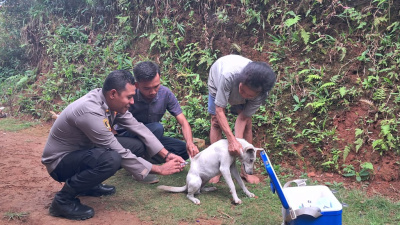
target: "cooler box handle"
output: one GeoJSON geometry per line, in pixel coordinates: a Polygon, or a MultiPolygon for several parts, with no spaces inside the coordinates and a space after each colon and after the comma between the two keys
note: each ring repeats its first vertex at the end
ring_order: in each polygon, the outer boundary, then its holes
{"type": "Polygon", "coordinates": [[[297,186],[304,186],[308,185],[306,183],[307,179],[297,179],[295,180],[289,181],[286,183],[285,184],[283,188],[285,188],[289,186],[290,184],[295,183],[296,183],[297,186]]]}
{"type": "Polygon", "coordinates": [[[298,217],[296,216],[306,215],[311,216],[315,218],[322,216],[321,211],[321,209],[317,207],[306,207],[302,208],[294,210],[290,209],[288,210],[284,210],[287,212],[289,211],[289,213],[288,213],[283,212],[285,222],[289,223],[291,221],[296,219],[298,217]]]}

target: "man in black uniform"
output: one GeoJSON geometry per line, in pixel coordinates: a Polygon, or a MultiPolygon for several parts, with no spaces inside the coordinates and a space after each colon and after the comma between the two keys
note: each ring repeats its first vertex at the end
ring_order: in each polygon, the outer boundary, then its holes
{"type": "Polygon", "coordinates": [[[46,167],[51,177],[57,181],[65,183],[62,189],[56,195],[49,209],[50,215],[64,217],[68,219],[83,220],[93,217],[94,211],[91,207],[81,204],[76,196],[80,195],[93,196],[112,195],[115,191],[115,187],[108,185],[100,184],[111,176],[121,167],[130,172],[136,180],[142,180],[150,173],[167,175],[182,171],[184,159],[167,151],[154,135],[141,123],[136,120],[128,110],[134,102],[133,97],[136,90],[134,77],[129,71],[119,70],[109,74],[105,81],[102,89],[95,89],[66,107],[57,119],[51,129],[42,157],[42,162],[46,167]],[[115,137],[111,129],[114,123],[137,135],[140,140],[126,137],[115,137]],[[154,165],[142,158],[146,150],[143,145],[147,147],[147,154],[151,157],[157,155],[165,159],[166,163],[162,165],[154,165]],[[129,148],[122,147],[129,146],[129,148]]]}

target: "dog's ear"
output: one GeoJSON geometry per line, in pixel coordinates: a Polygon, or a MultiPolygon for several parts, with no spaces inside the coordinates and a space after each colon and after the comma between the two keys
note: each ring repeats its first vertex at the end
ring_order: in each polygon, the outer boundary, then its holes
{"type": "Polygon", "coordinates": [[[256,152],[265,150],[262,148],[254,148],[254,149],[256,152]]]}
{"type": "Polygon", "coordinates": [[[248,146],[244,148],[244,153],[250,153],[248,152],[253,153],[255,151],[256,151],[254,147],[252,146],[248,146]]]}

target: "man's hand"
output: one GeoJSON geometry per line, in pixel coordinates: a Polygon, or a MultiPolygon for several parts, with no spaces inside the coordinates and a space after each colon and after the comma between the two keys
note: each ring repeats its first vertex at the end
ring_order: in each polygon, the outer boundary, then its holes
{"type": "Polygon", "coordinates": [[[183,159],[180,157],[175,155],[176,157],[172,159],[168,159],[170,158],[168,155],[167,162],[160,166],[156,165],[153,165],[152,168],[152,172],[155,173],[162,175],[169,175],[182,171],[185,166],[183,159]]]}
{"type": "Polygon", "coordinates": [[[229,153],[233,156],[240,156],[242,152],[242,145],[235,139],[237,138],[235,138],[230,141],[228,140],[229,143],[228,148],[229,153]]]}
{"type": "Polygon", "coordinates": [[[169,156],[165,159],[166,161],[167,162],[168,162],[172,160],[178,159],[181,163],[184,163],[185,161],[182,157],[174,154],[170,152],[168,155],[169,156]]]}
{"type": "Polygon", "coordinates": [[[199,153],[199,151],[196,145],[192,142],[191,143],[187,142],[186,147],[188,155],[192,158],[199,153]]]}

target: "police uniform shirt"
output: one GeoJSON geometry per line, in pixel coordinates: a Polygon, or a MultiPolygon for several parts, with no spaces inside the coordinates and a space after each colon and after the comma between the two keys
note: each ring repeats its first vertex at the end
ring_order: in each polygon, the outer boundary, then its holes
{"type": "Polygon", "coordinates": [[[87,150],[96,147],[100,147],[116,151],[122,156],[121,166],[133,175],[136,179],[141,180],[149,174],[152,164],[144,159],[135,155],[128,149],[126,149],[120,144],[111,131],[111,125],[117,124],[139,137],[144,143],[151,158],[163,148],[163,146],[146,127],[135,119],[129,111],[124,114],[117,114],[114,112],[110,112],[101,89],[92,90],[92,91],[69,105],[65,108],[52,126],[42,157],[42,162],[46,167],[49,173],[53,171],[64,156],[73,151],[80,150],[87,150]]]}

